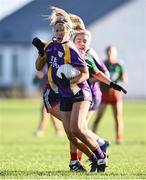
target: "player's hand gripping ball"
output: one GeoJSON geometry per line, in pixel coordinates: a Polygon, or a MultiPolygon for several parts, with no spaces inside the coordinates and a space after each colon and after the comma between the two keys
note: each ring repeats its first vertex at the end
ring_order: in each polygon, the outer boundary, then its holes
{"type": "Polygon", "coordinates": [[[70,80],[74,78],[80,74],[80,71],[76,68],[74,67],[70,64],[64,64],[60,66],[57,71],[57,79],[59,84],[63,86],[69,86],[70,84],[70,80]]]}

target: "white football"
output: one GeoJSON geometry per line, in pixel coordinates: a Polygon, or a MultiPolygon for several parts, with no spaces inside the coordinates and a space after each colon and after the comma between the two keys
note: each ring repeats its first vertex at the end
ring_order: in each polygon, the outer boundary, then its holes
{"type": "Polygon", "coordinates": [[[74,67],[70,64],[64,64],[60,66],[57,71],[57,76],[60,78],[62,78],[61,73],[63,73],[64,74],[66,78],[70,80],[74,78],[80,74],[80,71],[76,68],[74,67]]]}

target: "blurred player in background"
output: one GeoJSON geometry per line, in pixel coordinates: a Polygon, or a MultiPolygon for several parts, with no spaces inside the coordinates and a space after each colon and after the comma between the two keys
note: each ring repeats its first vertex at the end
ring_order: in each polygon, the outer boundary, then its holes
{"type": "MultiPolygon", "coordinates": [[[[93,129],[92,127],[93,132],[96,132],[98,126],[101,119],[102,118],[105,111],[106,107],[108,104],[112,105],[113,113],[115,121],[116,139],[116,143],[119,144],[122,142],[123,138],[123,104],[122,95],[121,93],[110,88],[106,85],[102,83],[101,82],[102,99],[101,103],[98,109],[98,112],[95,118],[95,120],[93,124],[93,129]]],[[[113,81],[117,83],[117,82],[121,81],[125,83],[129,82],[126,74],[124,70],[122,65],[118,62],[117,55],[117,48],[113,46],[110,46],[106,48],[107,60],[104,62],[110,74],[110,77],[112,80],[113,81]]]]}
{"type": "MultiPolygon", "coordinates": [[[[38,138],[39,137],[43,136],[46,128],[48,124],[49,120],[51,120],[54,128],[55,130],[56,135],[59,136],[63,135],[64,132],[63,127],[61,122],[57,120],[58,119],[54,117],[54,116],[49,113],[48,114],[44,105],[44,102],[41,107],[40,113],[41,111],[40,118],[40,119],[37,130],[36,129],[35,134],[38,138]]],[[[43,94],[44,90],[45,90],[48,83],[47,70],[47,65],[41,70],[36,72],[36,74],[33,80],[33,83],[39,88],[37,89],[41,92],[41,96],[43,94]]]]}

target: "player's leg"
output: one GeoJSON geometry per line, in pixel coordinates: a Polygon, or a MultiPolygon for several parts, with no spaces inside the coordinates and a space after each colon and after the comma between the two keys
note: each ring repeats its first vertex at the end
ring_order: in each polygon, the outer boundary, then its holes
{"type": "Polygon", "coordinates": [[[70,146],[71,150],[70,148],[72,155],[70,156],[73,156],[73,152],[74,153],[74,157],[71,157],[74,161],[72,165],[70,162],[69,166],[71,170],[76,171],[85,171],[84,167],[79,163],[78,165],[79,160],[78,162],[77,152],[77,148],[79,149],[87,155],[87,157],[93,156],[91,155],[93,154],[92,151],[83,143],[71,132],[70,123],[70,118],[71,112],[63,112],[63,125],[68,138],[71,143],[70,146]]]}
{"type": "Polygon", "coordinates": [[[96,131],[99,125],[100,121],[101,120],[106,109],[106,104],[102,102],[99,106],[97,112],[96,117],[95,115],[95,119],[93,123],[92,130],[93,132],[97,132],[96,131]]]}
{"type": "Polygon", "coordinates": [[[90,152],[89,148],[85,147],[87,146],[81,142],[72,132],[71,116],[72,115],[73,107],[72,98],[63,98],[62,96],[60,103],[60,109],[62,113],[62,120],[65,131],[69,140],[78,148],[82,151],[88,156],[92,155],[91,154],[91,150],[90,152]]]}
{"type": "Polygon", "coordinates": [[[95,114],[95,110],[89,110],[87,117],[87,122],[88,122],[92,119],[95,114]]]}
{"type": "Polygon", "coordinates": [[[78,172],[85,172],[86,170],[84,166],[82,165],[81,161],[78,156],[78,151],[79,151],[76,146],[72,143],[70,141],[70,159],[69,166],[71,171],[78,172]]]}
{"type": "Polygon", "coordinates": [[[62,121],[62,115],[60,109],[59,96],[60,95],[56,93],[51,89],[47,89],[44,91],[43,98],[44,102],[47,112],[47,113],[51,114],[50,117],[50,118],[52,122],[57,135],[61,135],[63,131],[63,127],[61,122],[57,121],[59,120],[62,121]]]}
{"type": "Polygon", "coordinates": [[[92,135],[91,131],[86,128],[87,126],[85,128],[84,123],[86,122],[86,118],[87,116],[90,104],[90,102],[88,101],[80,101],[82,102],[77,102],[73,104],[72,112],[71,117],[71,121],[70,128],[72,133],[85,144],[88,146],[93,153],[90,159],[92,162],[91,171],[105,171],[106,163],[107,160],[105,154],[104,154],[96,141],[96,140],[92,135]],[[98,163],[102,161],[102,165],[98,163]],[[92,159],[93,158],[95,159],[92,159]]]}
{"type": "MultiPolygon", "coordinates": [[[[44,93],[44,103],[48,113],[49,113],[55,117],[57,118],[57,120],[63,121],[63,115],[61,110],[60,112],[60,101],[59,103],[58,98],[56,99],[57,96],[51,91],[50,90],[46,90],[44,93]],[[51,92],[51,96],[50,94],[51,92]]],[[[71,143],[70,148],[70,156],[71,154],[69,166],[71,170],[76,171],[85,171],[84,167],[78,162],[80,161],[76,161],[77,157],[77,149],[73,143],[71,143]]],[[[68,124],[64,125],[66,128],[66,129],[68,128],[68,124]]],[[[69,108],[70,104],[66,107],[69,108]]],[[[69,120],[68,122],[70,122],[69,120]]]]}
{"type": "Polygon", "coordinates": [[[47,113],[44,105],[42,105],[41,110],[41,115],[38,127],[35,133],[36,136],[40,137],[44,135],[44,131],[47,126],[50,114],[47,113]]]}
{"type": "Polygon", "coordinates": [[[118,144],[122,143],[123,139],[123,104],[122,100],[119,101],[115,102],[117,103],[112,104],[113,111],[115,122],[116,140],[117,145],[118,144]]]}
{"type": "MultiPolygon", "coordinates": [[[[58,117],[58,118],[63,120],[64,127],[68,137],[71,142],[75,145],[89,157],[93,154],[90,153],[92,153],[84,144],[74,137],[73,138],[70,132],[69,133],[70,129],[69,127],[68,129],[68,122],[70,122],[68,119],[69,118],[70,118],[68,113],[69,112],[65,113],[65,118],[64,115],[63,117],[61,112],[61,116],[62,117],[58,117]],[[67,116],[67,120],[66,119],[67,116]]],[[[48,108],[48,109],[51,114],[56,115],[53,113],[55,113],[58,111],[54,109],[56,108],[57,109],[58,108],[59,109],[58,106],[54,106],[56,107],[54,108],[48,108]]],[[[68,111],[69,105],[70,107],[70,102],[66,105],[64,99],[62,102],[65,104],[68,111]]],[[[48,100],[46,106],[49,107],[50,107],[50,103],[51,105],[52,103],[51,104],[48,100]]],[[[48,98],[44,98],[45,100],[48,98]]],[[[57,112],[58,115],[60,112],[60,110],[58,114],[57,112]]],[[[72,152],[72,149],[71,150],[72,152]]]]}
{"type": "MultiPolygon", "coordinates": [[[[99,147],[97,142],[93,138],[94,144],[92,147],[92,151],[89,146],[87,145],[92,143],[89,142],[89,139],[87,141],[85,140],[87,135],[86,134],[88,133],[84,132],[84,135],[82,135],[83,133],[82,132],[84,129],[82,125],[82,120],[86,121],[86,119],[88,112],[90,104],[90,102],[89,101],[85,101],[73,103],[73,100],[71,99],[65,98],[61,98],[60,108],[63,113],[63,120],[64,128],[68,137],[68,138],[76,147],[87,155],[92,162],[91,165],[91,170],[92,172],[103,171],[105,170],[105,165],[106,163],[105,156],[99,147]],[[97,161],[97,157],[98,155],[99,159],[97,161]],[[81,139],[80,134],[83,136],[81,139]],[[84,140],[84,142],[82,142],[82,138],[84,140]],[[80,111],[80,107],[82,110],[83,111],[80,111]],[[88,142],[88,144],[86,144],[84,143],[88,142]],[[72,121],[75,121],[73,124],[72,121]],[[99,165],[100,162],[100,167],[98,167],[99,165]],[[103,158],[101,161],[101,157],[103,158]],[[68,111],[73,110],[70,112],[68,111]],[[83,106],[82,109],[81,106],[82,106],[83,106]],[[101,168],[102,166],[102,170],[101,168]]],[[[81,91],[77,96],[76,98],[78,101],[80,97],[83,101],[82,93],[81,91]],[[80,96],[81,94],[81,98],[80,96]]],[[[91,139],[90,139],[91,142],[93,140],[91,139]]],[[[73,99],[75,99],[74,96],[73,99]]]]}
{"type": "MultiPolygon", "coordinates": [[[[51,120],[55,130],[56,135],[58,136],[62,136],[64,132],[62,124],[62,122],[58,120],[55,116],[51,115],[50,116],[50,120],[51,120]]],[[[58,117],[59,117],[59,116],[58,115],[58,117]]]]}
{"type": "MultiPolygon", "coordinates": [[[[96,99],[92,100],[92,104],[91,104],[89,112],[88,111],[87,123],[83,123],[85,124],[85,127],[90,120],[91,120],[100,104],[101,100],[99,97],[98,99],[96,99]]],[[[107,149],[111,143],[110,142],[105,140],[102,138],[98,136],[94,133],[91,131],[92,134],[94,138],[95,138],[99,145],[103,152],[104,151],[106,154],[107,150],[107,149]]],[[[78,156],[79,160],[82,160],[82,155],[84,154],[80,151],[78,151],[78,156]]]]}
{"type": "MultiPolygon", "coordinates": [[[[96,141],[99,145],[102,151],[106,153],[107,155],[107,149],[111,144],[111,142],[100,137],[91,131],[89,129],[90,133],[91,135],[92,133],[92,135],[96,141]]],[[[78,152],[78,159],[81,161],[82,160],[83,152],[79,151],[78,152]]]]}
{"type": "Polygon", "coordinates": [[[99,99],[92,99],[92,103],[91,103],[90,107],[87,118],[87,122],[88,122],[92,119],[95,114],[95,113],[99,106],[101,102],[101,98],[97,98],[99,99]]]}
{"type": "Polygon", "coordinates": [[[60,110],[60,104],[58,100],[56,103],[57,104],[50,106],[52,107],[47,108],[47,112],[51,114],[53,116],[60,121],[62,121],[62,112],[60,110]]]}

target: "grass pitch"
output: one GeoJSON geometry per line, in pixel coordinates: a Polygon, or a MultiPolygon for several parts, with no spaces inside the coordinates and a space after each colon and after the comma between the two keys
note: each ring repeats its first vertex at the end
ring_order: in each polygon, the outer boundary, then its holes
{"type": "MultiPolygon", "coordinates": [[[[104,173],[74,173],[70,172],[68,167],[69,157],[69,148],[67,139],[65,135],[61,137],[56,137],[51,123],[49,123],[47,130],[46,128],[45,136],[40,138],[35,137],[33,134],[38,124],[40,114],[40,101],[31,99],[13,99],[9,100],[1,100],[0,103],[0,179],[8,179],[12,178],[15,179],[19,178],[24,179],[74,179],[142,179],[146,178],[146,102],[124,102],[124,142],[120,145],[115,145],[115,139],[114,124],[112,114],[110,107],[108,108],[100,125],[98,134],[111,141],[112,145],[109,149],[109,169],[104,173]]],[[[84,156],[83,162],[89,170],[89,162],[87,162],[87,158],[84,156]]],[[[92,124],[92,120],[89,125],[90,126],[92,124]]]]}

